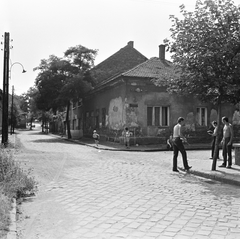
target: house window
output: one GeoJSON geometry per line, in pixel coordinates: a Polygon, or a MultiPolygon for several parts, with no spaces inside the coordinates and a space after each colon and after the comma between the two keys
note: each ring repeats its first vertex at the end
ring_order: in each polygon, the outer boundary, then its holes
{"type": "Polygon", "coordinates": [[[75,130],[76,124],[76,120],[75,118],[72,122],[72,130],[75,130]]]}
{"type": "Polygon", "coordinates": [[[106,125],[106,108],[102,108],[102,127],[105,127],[106,125]]]}
{"type": "Polygon", "coordinates": [[[94,111],[91,111],[90,116],[91,124],[90,122],[91,127],[95,127],[96,126],[95,123],[94,111]]]}
{"type": "Polygon", "coordinates": [[[161,106],[155,106],[153,107],[147,107],[147,125],[150,126],[169,126],[169,107],[161,106]]]}
{"type": "Polygon", "coordinates": [[[198,109],[197,107],[197,121],[200,126],[207,126],[207,108],[203,107],[199,107],[198,109]]]}
{"type": "Polygon", "coordinates": [[[99,109],[96,110],[95,122],[96,126],[95,126],[98,130],[99,128],[99,109]]]}
{"type": "Polygon", "coordinates": [[[161,111],[162,115],[161,120],[162,120],[161,125],[164,126],[169,126],[169,107],[161,107],[162,111],[162,113],[161,111]]]}
{"type": "Polygon", "coordinates": [[[77,129],[80,130],[81,128],[81,124],[82,122],[80,117],[78,120],[78,125],[77,129]]]}
{"type": "Polygon", "coordinates": [[[147,124],[148,126],[152,126],[153,118],[153,107],[147,107],[147,124]]]}

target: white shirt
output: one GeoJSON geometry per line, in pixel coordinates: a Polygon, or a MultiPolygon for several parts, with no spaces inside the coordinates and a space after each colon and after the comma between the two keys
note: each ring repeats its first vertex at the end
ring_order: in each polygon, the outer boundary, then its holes
{"type": "Polygon", "coordinates": [[[175,138],[176,137],[180,137],[181,135],[181,126],[182,125],[178,124],[174,126],[173,131],[173,137],[175,138]]]}

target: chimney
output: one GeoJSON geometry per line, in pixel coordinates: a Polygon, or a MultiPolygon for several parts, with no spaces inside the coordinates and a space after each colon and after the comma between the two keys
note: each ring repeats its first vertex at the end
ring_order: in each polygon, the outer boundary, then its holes
{"type": "Polygon", "coordinates": [[[133,48],[134,46],[134,41],[130,41],[126,44],[129,46],[133,48]]]}
{"type": "Polygon", "coordinates": [[[165,61],[165,46],[166,45],[162,44],[160,45],[159,46],[159,59],[163,61],[165,61]]]}

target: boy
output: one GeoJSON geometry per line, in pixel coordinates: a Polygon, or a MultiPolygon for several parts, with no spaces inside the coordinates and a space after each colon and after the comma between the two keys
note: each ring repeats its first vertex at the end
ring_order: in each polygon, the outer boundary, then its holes
{"type": "Polygon", "coordinates": [[[99,135],[95,129],[93,132],[93,138],[95,141],[96,146],[98,147],[99,141],[100,136],[99,135]]]}
{"type": "Polygon", "coordinates": [[[130,148],[130,139],[131,133],[127,127],[126,127],[122,134],[124,137],[124,141],[126,148],[130,148]]]}

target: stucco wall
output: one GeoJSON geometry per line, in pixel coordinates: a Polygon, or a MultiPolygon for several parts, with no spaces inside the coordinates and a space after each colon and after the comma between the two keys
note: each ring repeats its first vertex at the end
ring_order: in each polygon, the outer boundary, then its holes
{"type": "MultiPolygon", "coordinates": [[[[130,127],[134,123],[135,127],[138,127],[142,134],[146,136],[164,136],[171,133],[173,127],[176,123],[179,116],[185,117],[185,131],[189,133],[198,131],[198,132],[202,131],[203,136],[207,136],[206,130],[210,125],[213,120],[217,120],[217,112],[215,106],[209,103],[199,101],[196,97],[190,96],[179,96],[175,94],[168,94],[165,87],[156,87],[150,84],[148,80],[144,81],[139,81],[136,79],[134,80],[129,80],[127,86],[127,105],[129,106],[132,104],[137,104],[137,106],[134,110],[128,110],[132,113],[126,115],[126,121],[130,127]],[[169,127],[157,126],[147,126],[147,106],[165,106],[169,107],[169,127]],[[197,107],[202,107],[207,108],[207,118],[208,126],[199,126],[197,119],[197,107]]],[[[231,123],[233,118],[235,107],[228,104],[222,104],[222,116],[225,115],[229,117],[231,123]]],[[[235,112],[234,118],[236,123],[238,117],[240,116],[235,112]]]]}
{"type": "MultiPolygon", "coordinates": [[[[95,116],[95,114],[97,109],[99,110],[99,130],[103,132],[115,131],[122,130],[123,126],[126,124],[125,105],[125,88],[124,84],[120,84],[122,85],[117,85],[110,89],[106,89],[103,91],[99,92],[95,95],[93,95],[86,100],[85,99],[84,105],[84,109],[85,113],[87,112],[91,112],[93,111],[95,116]],[[105,128],[102,124],[102,108],[106,108],[106,115],[105,120],[106,124],[105,128]]],[[[93,120],[90,131],[91,130],[95,127],[94,122],[93,120]]],[[[86,131],[88,129],[85,129],[85,133],[86,131]]]]}
{"type": "MultiPolygon", "coordinates": [[[[171,134],[173,127],[176,123],[179,116],[185,117],[185,129],[186,133],[193,137],[212,139],[207,134],[206,130],[210,125],[213,120],[217,120],[217,113],[216,109],[212,104],[200,102],[195,98],[191,96],[180,96],[167,93],[165,87],[157,87],[150,83],[149,80],[130,79],[126,79],[126,82],[122,81],[120,84],[110,88],[105,88],[102,92],[98,92],[90,97],[84,104],[84,110],[90,112],[99,110],[99,132],[110,137],[114,137],[115,140],[120,137],[122,131],[125,126],[129,127],[134,133],[136,137],[162,137],[163,139],[167,138],[171,134]],[[147,126],[147,106],[162,106],[169,107],[169,126],[147,126]],[[207,126],[199,126],[197,120],[197,107],[207,107],[207,126]],[[102,120],[102,108],[106,108],[106,126],[103,128],[101,124],[102,120]]],[[[240,117],[239,113],[235,112],[235,107],[228,104],[222,105],[222,116],[225,115],[229,117],[230,123],[234,119],[236,123],[240,117]]],[[[91,120],[91,127],[83,130],[91,132],[95,126],[93,120],[89,118],[89,123],[91,120]]]]}
{"type": "Polygon", "coordinates": [[[118,130],[122,128],[125,124],[126,123],[126,119],[124,111],[125,106],[125,102],[122,96],[119,96],[119,97],[111,99],[109,103],[108,112],[108,117],[106,122],[107,122],[109,128],[111,129],[118,130]]]}

